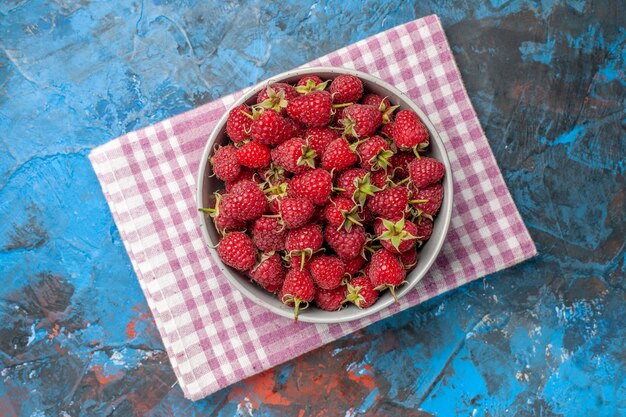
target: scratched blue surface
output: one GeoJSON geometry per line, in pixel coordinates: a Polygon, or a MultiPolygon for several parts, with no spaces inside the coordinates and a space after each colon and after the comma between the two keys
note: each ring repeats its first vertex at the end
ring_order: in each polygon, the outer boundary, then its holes
{"type": "Polygon", "coordinates": [[[400,2],[291,2],[121,1],[12,1],[0,3],[0,406],[1,416],[415,416],[592,415],[596,417],[626,415],[625,234],[626,76],[626,19],[621,1],[485,1],[478,4],[458,0],[424,1],[415,6],[400,2]],[[183,398],[87,156],[90,149],[124,133],[187,110],[380,31],[433,12],[441,17],[470,95],[513,195],[541,254],[537,258],[437,298],[196,403],[183,398]]]}

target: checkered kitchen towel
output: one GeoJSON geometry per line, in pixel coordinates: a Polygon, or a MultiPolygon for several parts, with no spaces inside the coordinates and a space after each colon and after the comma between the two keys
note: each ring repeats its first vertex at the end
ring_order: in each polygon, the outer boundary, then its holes
{"type": "Polygon", "coordinates": [[[362,320],[332,325],[296,324],[246,300],[225,278],[213,262],[201,235],[195,201],[195,176],[206,140],[218,119],[242,93],[236,93],[159,123],[121,137],[94,150],[90,156],[93,165],[181,386],[187,398],[196,400],[237,381],[274,366],[449,290],[527,259],[537,252],[512,200],[466,92],[438,17],[432,15],[397,27],[332,53],[309,64],[355,68],[383,79],[405,92],[424,110],[439,132],[448,150],[455,184],[454,210],[447,241],[431,271],[400,303],[362,320]],[[290,345],[283,342],[284,334],[291,334],[290,345]]]}

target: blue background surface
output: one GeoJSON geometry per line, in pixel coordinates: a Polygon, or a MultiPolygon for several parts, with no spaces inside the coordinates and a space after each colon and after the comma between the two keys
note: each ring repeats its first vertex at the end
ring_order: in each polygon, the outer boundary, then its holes
{"type": "Polygon", "coordinates": [[[6,1],[0,3],[0,328],[0,416],[415,416],[592,415],[596,417],[626,415],[625,236],[626,76],[626,18],[623,1],[607,1],[424,1],[414,5],[402,2],[206,1],[6,1]],[[274,369],[241,382],[194,404],[183,398],[87,156],[90,149],[127,132],[175,115],[383,30],[432,13],[440,15],[473,102],[515,200],[541,253],[535,259],[444,295],[274,369]]]}

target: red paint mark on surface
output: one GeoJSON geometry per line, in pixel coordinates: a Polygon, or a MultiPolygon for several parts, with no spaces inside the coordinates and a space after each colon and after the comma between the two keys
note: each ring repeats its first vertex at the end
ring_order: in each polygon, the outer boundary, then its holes
{"type": "Polygon", "coordinates": [[[137,329],[137,325],[139,321],[150,321],[154,324],[151,326],[145,326],[141,329],[150,333],[154,333],[151,330],[156,327],[153,320],[150,315],[146,312],[141,310],[141,306],[137,305],[133,309],[134,312],[137,313],[137,317],[132,318],[128,324],[127,324],[125,332],[128,339],[132,339],[137,337],[138,333],[137,329]]]}
{"type": "Polygon", "coordinates": [[[54,344],[56,345],[53,345],[53,349],[60,355],[64,355],[67,353],[67,349],[65,349],[59,345],[58,344],[54,344]]]}
{"type": "Polygon", "coordinates": [[[121,376],[119,375],[113,374],[107,375],[104,371],[104,370],[103,366],[99,365],[95,365],[91,367],[91,368],[97,380],[101,385],[105,385],[114,380],[119,378],[121,376]]]}
{"type": "Polygon", "coordinates": [[[139,314],[139,318],[142,319],[148,319],[150,316],[144,311],[142,311],[142,305],[137,305],[133,307],[133,311],[134,311],[139,314]]]}
{"type": "Polygon", "coordinates": [[[377,387],[376,382],[371,372],[373,368],[368,364],[364,364],[361,366],[356,366],[348,368],[348,375],[349,379],[361,385],[370,390],[371,390],[377,387]]]}
{"type": "MultiPolygon", "coordinates": [[[[350,348],[335,353],[335,348],[327,345],[294,361],[285,382],[273,369],[251,377],[231,388],[228,399],[230,404],[236,405],[246,398],[260,405],[261,409],[266,406],[276,410],[282,410],[284,414],[296,417],[338,417],[337,410],[344,410],[341,415],[345,415],[346,411],[351,409],[354,415],[355,406],[361,404],[372,390],[379,388],[380,380],[376,380],[372,366],[366,363],[354,362],[354,358],[364,358],[368,344],[360,344],[356,346],[350,343],[350,348]]],[[[391,415],[405,415],[400,413],[391,415]]]]}
{"type": "Polygon", "coordinates": [[[126,331],[125,332],[128,338],[131,339],[135,338],[137,335],[136,326],[137,322],[137,318],[133,318],[127,325],[126,327],[126,331]]]}

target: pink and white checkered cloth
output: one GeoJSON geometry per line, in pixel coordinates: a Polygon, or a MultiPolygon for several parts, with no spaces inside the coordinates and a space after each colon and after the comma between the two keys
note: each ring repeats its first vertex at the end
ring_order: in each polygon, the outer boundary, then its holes
{"type": "Polygon", "coordinates": [[[159,123],[121,137],[95,149],[90,158],[160,333],[181,387],[188,399],[199,399],[237,381],[291,359],[379,320],[464,284],[534,256],[536,249],[512,200],[466,92],[438,17],[433,15],[397,27],[337,51],[308,64],[355,68],[383,79],[405,92],[424,110],[439,132],[448,150],[455,184],[454,210],[447,241],[431,271],[400,303],[360,321],[331,325],[295,324],[247,300],[229,284],[212,260],[201,235],[195,201],[195,178],[203,148],[216,122],[242,92],[236,93],[159,123]],[[290,334],[290,344],[284,343],[284,334],[290,334]]]}

